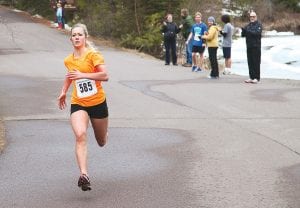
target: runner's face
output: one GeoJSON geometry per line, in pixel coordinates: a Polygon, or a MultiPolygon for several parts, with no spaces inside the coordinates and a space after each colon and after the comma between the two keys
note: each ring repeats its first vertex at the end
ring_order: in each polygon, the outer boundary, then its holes
{"type": "Polygon", "coordinates": [[[196,17],[195,15],[195,20],[198,24],[201,20],[201,16],[197,15],[196,17]]]}
{"type": "Polygon", "coordinates": [[[83,28],[79,27],[76,27],[72,29],[71,40],[74,47],[77,48],[85,47],[86,38],[85,35],[83,28]]]}

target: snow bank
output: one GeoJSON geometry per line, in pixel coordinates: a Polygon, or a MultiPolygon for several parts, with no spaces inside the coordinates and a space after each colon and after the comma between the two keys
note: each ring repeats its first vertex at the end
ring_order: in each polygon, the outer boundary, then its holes
{"type": "Polygon", "coordinates": [[[266,31],[264,34],[264,36],[294,36],[295,35],[294,32],[278,32],[275,30],[271,30],[273,31],[266,31]]]}
{"type": "MultiPolygon", "coordinates": [[[[300,80],[300,36],[291,35],[291,32],[281,33],[271,31],[267,34],[272,34],[272,36],[262,38],[262,49],[261,72],[261,78],[272,78],[287,79],[300,80]]],[[[234,73],[236,74],[248,76],[248,70],[245,38],[239,38],[233,41],[232,50],[232,68],[234,73]]]]}

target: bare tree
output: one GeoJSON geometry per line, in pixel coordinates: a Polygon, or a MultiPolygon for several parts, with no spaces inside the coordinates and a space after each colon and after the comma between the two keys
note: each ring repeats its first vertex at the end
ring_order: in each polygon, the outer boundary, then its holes
{"type": "Polygon", "coordinates": [[[137,7],[137,0],[134,0],[134,10],[136,25],[137,31],[140,36],[141,34],[141,30],[139,22],[138,14],[137,7]]]}

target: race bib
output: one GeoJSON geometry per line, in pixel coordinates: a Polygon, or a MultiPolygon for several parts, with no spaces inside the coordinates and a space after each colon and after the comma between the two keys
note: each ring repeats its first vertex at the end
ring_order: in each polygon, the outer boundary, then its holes
{"type": "Polygon", "coordinates": [[[200,37],[199,36],[201,35],[195,35],[194,38],[195,41],[200,41],[200,37]]]}
{"type": "Polygon", "coordinates": [[[89,96],[93,95],[97,93],[96,82],[94,80],[86,79],[78,79],[80,80],[76,80],[75,83],[77,92],[77,96],[80,98],[88,97],[89,96]]]}

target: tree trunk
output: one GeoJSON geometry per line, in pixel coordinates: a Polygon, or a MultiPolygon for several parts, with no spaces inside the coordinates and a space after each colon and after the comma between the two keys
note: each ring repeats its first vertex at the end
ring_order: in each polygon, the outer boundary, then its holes
{"type": "Polygon", "coordinates": [[[137,5],[137,0],[135,0],[134,3],[134,10],[135,14],[136,26],[138,34],[141,35],[140,27],[138,18],[137,5]]]}

